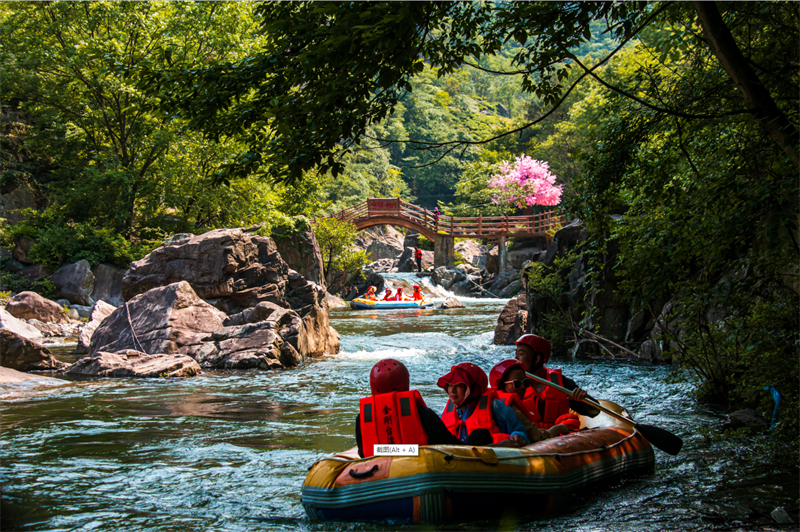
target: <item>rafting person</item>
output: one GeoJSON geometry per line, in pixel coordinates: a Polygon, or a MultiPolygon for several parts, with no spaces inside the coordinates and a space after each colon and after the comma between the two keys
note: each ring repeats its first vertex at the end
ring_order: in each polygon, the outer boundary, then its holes
{"type": "Polygon", "coordinates": [[[421,289],[419,285],[414,285],[413,288],[414,291],[411,299],[414,301],[421,301],[424,299],[424,295],[422,294],[421,289]]]}
{"type": "Polygon", "coordinates": [[[395,294],[394,299],[396,301],[406,301],[408,300],[404,295],[402,292],[402,287],[398,287],[395,294]]]}
{"type": "Polygon", "coordinates": [[[567,395],[548,386],[532,379],[532,385],[527,388],[525,393],[524,402],[529,404],[530,411],[539,416],[536,424],[543,429],[548,429],[558,423],[574,424],[570,419],[577,421],[577,417],[569,412],[571,409],[581,415],[594,417],[599,414],[598,410],[581,401],[584,397],[594,400],[585,390],[578,387],[574,381],[562,375],[562,370],[549,368],[543,365],[549,360],[552,350],[549,341],[539,335],[527,334],[520,337],[516,342],[516,358],[526,372],[559,385],[572,391],[571,395],[567,395]]]}
{"type": "Polygon", "coordinates": [[[383,359],[374,365],[370,373],[370,387],[372,396],[360,399],[359,413],[356,419],[356,438],[359,456],[364,457],[374,456],[374,444],[406,444],[433,445],[437,444],[462,445],[463,443],[450,432],[436,413],[427,406],[417,390],[409,390],[409,372],[403,363],[394,359],[383,359]]]}
{"type": "Polygon", "coordinates": [[[385,290],[385,294],[382,300],[383,301],[394,301],[395,299],[393,295],[392,294],[391,288],[387,287],[385,290]]]}
{"type": "Polygon", "coordinates": [[[369,287],[364,297],[369,300],[376,301],[378,300],[376,293],[376,289],[375,286],[369,286],[369,287]]]}
{"type": "Polygon", "coordinates": [[[531,410],[535,403],[531,401],[525,404],[524,399],[526,390],[532,385],[532,380],[526,376],[523,367],[517,359],[508,359],[496,364],[490,372],[489,379],[490,384],[496,391],[497,397],[513,410],[517,418],[525,429],[531,443],[536,442],[567,433],[571,430],[579,431],[580,425],[578,418],[570,419],[563,424],[559,423],[548,429],[540,429],[535,423],[541,418],[531,410]]]}
{"type": "Polygon", "coordinates": [[[450,372],[443,376],[437,381],[437,385],[445,390],[449,397],[442,419],[451,433],[464,442],[476,429],[485,429],[489,431],[491,440],[479,443],[484,446],[493,443],[497,446],[508,447],[519,447],[530,443],[524,428],[517,418],[512,409],[496,398],[496,392],[487,390],[488,379],[484,371],[474,364],[465,362],[452,366],[450,372]]]}

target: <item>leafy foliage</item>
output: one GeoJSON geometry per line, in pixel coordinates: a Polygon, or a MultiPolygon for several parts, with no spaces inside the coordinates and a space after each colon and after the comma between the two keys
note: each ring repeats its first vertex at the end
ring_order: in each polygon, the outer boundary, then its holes
{"type": "Polygon", "coordinates": [[[314,229],[322,254],[325,267],[326,282],[330,285],[334,285],[338,281],[347,277],[349,273],[360,271],[362,266],[369,263],[365,250],[355,250],[357,230],[353,223],[332,218],[317,219],[314,229]]]}

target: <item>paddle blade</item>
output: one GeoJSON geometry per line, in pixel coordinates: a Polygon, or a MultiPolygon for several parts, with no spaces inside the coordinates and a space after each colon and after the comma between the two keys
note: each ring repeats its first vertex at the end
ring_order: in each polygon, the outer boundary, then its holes
{"type": "Polygon", "coordinates": [[[673,456],[678,454],[682,448],[683,442],[681,438],[670,432],[661,428],[654,426],[641,424],[637,424],[636,427],[651,444],[661,450],[673,456]]]}

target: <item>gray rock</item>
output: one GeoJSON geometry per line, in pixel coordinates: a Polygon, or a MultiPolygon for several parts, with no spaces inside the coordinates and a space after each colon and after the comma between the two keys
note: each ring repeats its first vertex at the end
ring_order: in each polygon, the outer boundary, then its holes
{"type": "MultiPolygon", "coordinates": [[[[407,247],[397,260],[396,267],[398,272],[417,272],[417,267],[416,260],[414,257],[414,253],[415,249],[411,247],[407,247]]],[[[433,252],[431,251],[422,250],[422,260],[421,262],[423,270],[433,266],[433,252]]]]}
{"type": "Polygon", "coordinates": [[[3,264],[3,269],[9,272],[14,273],[18,273],[25,269],[25,265],[19,261],[12,258],[8,260],[3,264]]]}
{"type": "Polygon", "coordinates": [[[305,217],[299,216],[300,221],[297,225],[306,225],[306,229],[296,231],[292,228],[280,226],[272,228],[272,238],[282,258],[290,268],[296,270],[308,280],[326,288],[326,283],[323,270],[323,262],[320,248],[313,230],[305,217]]]}
{"type": "Polygon", "coordinates": [[[13,316],[4,309],[0,308],[0,329],[8,330],[24,338],[31,340],[35,340],[43,338],[42,332],[34,326],[31,325],[13,316]]]}
{"type": "Polygon", "coordinates": [[[49,270],[44,266],[40,264],[34,264],[36,265],[27,266],[17,274],[22,277],[33,283],[45,279],[49,278],[51,274],[49,270]]]}
{"type": "Polygon", "coordinates": [[[65,265],[55,272],[50,280],[58,287],[60,296],[68,300],[72,303],[78,305],[91,307],[94,302],[91,298],[91,294],[94,286],[94,276],[91,270],[90,263],[86,260],[81,260],[75,263],[65,265]]]}
{"type": "Polygon", "coordinates": [[[499,247],[496,245],[490,248],[486,256],[486,260],[485,269],[487,273],[492,274],[499,274],[499,247]]]}
{"type": "Polygon", "coordinates": [[[68,309],[73,310],[77,313],[79,319],[89,319],[91,315],[93,306],[86,305],[88,306],[78,305],[70,305],[68,309]]]}
{"type": "Polygon", "coordinates": [[[448,289],[455,283],[460,282],[466,279],[466,275],[461,270],[453,269],[449,269],[444,266],[439,267],[434,269],[431,279],[435,283],[440,285],[446,289],[448,289]]]}
{"type": "Polygon", "coordinates": [[[31,248],[35,243],[35,241],[26,237],[15,239],[15,246],[12,252],[13,258],[23,264],[29,265],[34,263],[29,257],[28,254],[31,248]]]}
{"type": "Polygon", "coordinates": [[[526,306],[527,302],[526,295],[523,293],[508,302],[498,318],[493,341],[494,345],[513,345],[517,338],[527,331],[527,327],[523,327],[521,332],[516,330],[515,324],[520,323],[517,317],[520,312],[526,312],[526,306]]]}
{"type": "Polygon", "coordinates": [[[518,294],[523,288],[522,281],[517,278],[510,283],[498,294],[500,298],[509,298],[514,296],[518,294]]]}
{"type": "Polygon", "coordinates": [[[437,307],[440,309],[456,309],[465,308],[463,304],[455,297],[448,297],[437,307]]]}
{"type": "Polygon", "coordinates": [[[122,294],[122,283],[125,271],[112,265],[104,264],[100,264],[93,269],[94,279],[94,287],[91,293],[91,298],[95,301],[104,301],[113,306],[117,307],[123,304],[124,300],[122,294]]]}
{"type": "Polygon", "coordinates": [[[757,431],[762,431],[769,428],[769,423],[756,411],[748,409],[733,411],[728,415],[727,419],[722,428],[725,429],[735,429],[747,427],[757,431]]]}
{"type": "Polygon", "coordinates": [[[55,359],[49,350],[36,342],[25,338],[7,329],[0,329],[0,366],[21,371],[48,370],[59,370],[65,368],[67,365],[55,359]]]}
{"type": "Polygon", "coordinates": [[[405,248],[404,243],[405,239],[404,235],[391,226],[387,225],[367,229],[358,233],[356,241],[356,248],[366,250],[369,260],[376,261],[383,259],[390,259],[394,261],[402,254],[405,248]]]}
{"type": "Polygon", "coordinates": [[[90,345],[92,336],[99,325],[117,309],[100,299],[94,304],[88,317],[90,321],[82,327],[78,337],[78,344],[76,348],[76,352],[81,353],[87,353],[90,345]]]}
{"type": "Polygon", "coordinates": [[[475,267],[481,270],[486,268],[487,261],[489,250],[486,246],[479,243],[473,240],[466,240],[456,243],[454,246],[454,250],[460,253],[465,260],[475,267]]]}
{"type": "Polygon", "coordinates": [[[349,305],[344,300],[338,297],[328,293],[325,297],[325,303],[329,309],[334,308],[339,308],[346,307],[349,305]]]}
{"type": "Polygon", "coordinates": [[[504,296],[501,295],[506,287],[518,279],[520,273],[514,269],[510,269],[497,275],[492,283],[489,287],[489,291],[501,297],[511,297],[510,295],[504,296]]]}
{"type": "Polygon", "coordinates": [[[396,260],[392,259],[380,259],[369,264],[364,268],[366,272],[383,273],[390,272],[395,268],[396,260]]]}
{"type": "Polygon", "coordinates": [[[43,322],[50,323],[63,323],[68,321],[67,314],[61,310],[64,308],[55,302],[45,298],[34,292],[26,291],[21,292],[10,299],[6,306],[6,310],[13,316],[19,319],[36,319],[43,322]]]}
{"type": "Polygon", "coordinates": [[[49,384],[56,384],[56,385],[65,383],[67,381],[41,375],[33,375],[8,368],[0,367],[0,384],[14,384],[34,380],[49,384]]]}
{"type": "Polygon", "coordinates": [[[23,220],[25,216],[22,211],[25,209],[33,209],[37,208],[34,191],[28,186],[20,186],[9,192],[4,194],[0,194],[0,218],[5,218],[9,224],[14,224],[23,220]]]}
{"type": "Polygon", "coordinates": [[[62,329],[57,324],[53,323],[45,323],[40,321],[36,319],[27,320],[28,324],[34,327],[41,332],[44,337],[53,337],[62,335],[62,329]]]}
{"type": "Polygon", "coordinates": [[[480,276],[480,269],[470,264],[458,264],[455,268],[462,271],[465,275],[469,276],[472,275],[476,275],[480,276]]]}
{"type": "Polygon", "coordinates": [[[133,350],[126,350],[116,353],[100,351],[91,356],[82,358],[73,364],[66,370],[66,374],[95,376],[102,377],[135,377],[144,378],[189,377],[197,375],[201,370],[199,365],[193,358],[180,354],[148,354],[133,350]]]}

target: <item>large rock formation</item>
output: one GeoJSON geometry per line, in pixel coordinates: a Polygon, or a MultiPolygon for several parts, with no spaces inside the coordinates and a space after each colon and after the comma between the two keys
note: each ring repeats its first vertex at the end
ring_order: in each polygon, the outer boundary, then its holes
{"type": "Polygon", "coordinates": [[[84,259],[72,264],[68,264],[63,266],[53,274],[51,280],[59,288],[59,295],[74,304],[88,306],[92,305],[94,301],[90,298],[94,285],[94,276],[91,270],[89,262],[84,259]]]}
{"type": "Polygon", "coordinates": [[[485,269],[488,255],[488,247],[473,240],[465,240],[454,244],[454,250],[460,253],[464,260],[476,267],[480,269],[485,269]]]}
{"type": "Polygon", "coordinates": [[[404,235],[391,226],[387,225],[367,229],[358,233],[356,241],[356,248],[365,250],[370,260],[375,261],[382,259],[389,259],[396,260],[403,252],[405,248],[404,243],[404,235]]]}
{"type": "MultiPolygon", "coordinates": [[[[411,247],[407,247],[397,260],[395,266],[398,272],[417,272],[417,267],[416,260],[414,256],[415,248],[411,247]]],[[[433,266],[434,260],[434,254],[432,251],[422,250],[422,259],[421,261],[422,269],[425,270],[433,266]]]]}
{"type": "Polygon", "coordinates": [[[291,269],[295,270],[308,280],[326,288],[326,283],[324,275],[322,255],[315,235],[305,217],[299,216],[296,225],[305,225],[305,229],[297,230],[292,227],[277,226],[272,229],[272,237],[282,258],[291,269]]]}
{"type": "Polygon", "coordinates": [[[0,308],[0,329],[8,330],[27,339],[32,340],[41,339],[43,336],[42,332],[37,328],[13,316],[4,309],[0,308]]]}
{"type": "Polygon", "coordinates": [[[125,270],[106,264],[100,264],[93,269],[94,279],[94,287],[91,294],[91,298],[95,301],[104,301],[110,305],[117,307],[121,305],[124,301],[122,294],[122,281],[124,277],[125,270]]]}
{"type": "Polygon", "coordinates": [[[201,369],[198,363],[190,357],[182,354],[148,354],[133,350],[128,350],[118,353],[98,352],[91,356],[82,358],[67,368],[65,373],[76,375],[86,375],[104,377],[145,377],[156,378],[179,377],[189,377],[197,375],[201,369]]]}
{"type": "Polygon", "coordinates": [[[22,371],[47,370],[59,370],[64,368],[68,365],[55,359],[50,351],[41,345],[16,334],[6,329],[0,329],[0,366],[22,371]]]}
{"type": "Polygon", "coordinates": [[[16,295],[10,299],[6,306],[8,313],[17,318],[22,319],[36,319],[43,322],[64,323],[68,321],[67,316],[62,311],[62,307],[55,302],[45,298],[34,292],[24,291],[16,295]]]}
{"type": "Polygon", "coordinates": [[[101,300],[96,302],[91,311],[90,320],[81,330],[78,337],[78,344],[76,348],[76,353],[87,353],[90,345],[92,336],[99,325],[117,309],[101,300]]]}
{"type": "Polygon", "coordinates": [[[508,302],[498,318],[494,336],[494,344],[499,345],[513,345],[516,340],[526,332],[527,316],[527,302],[526,295],[523,293],[508,302]]]}

